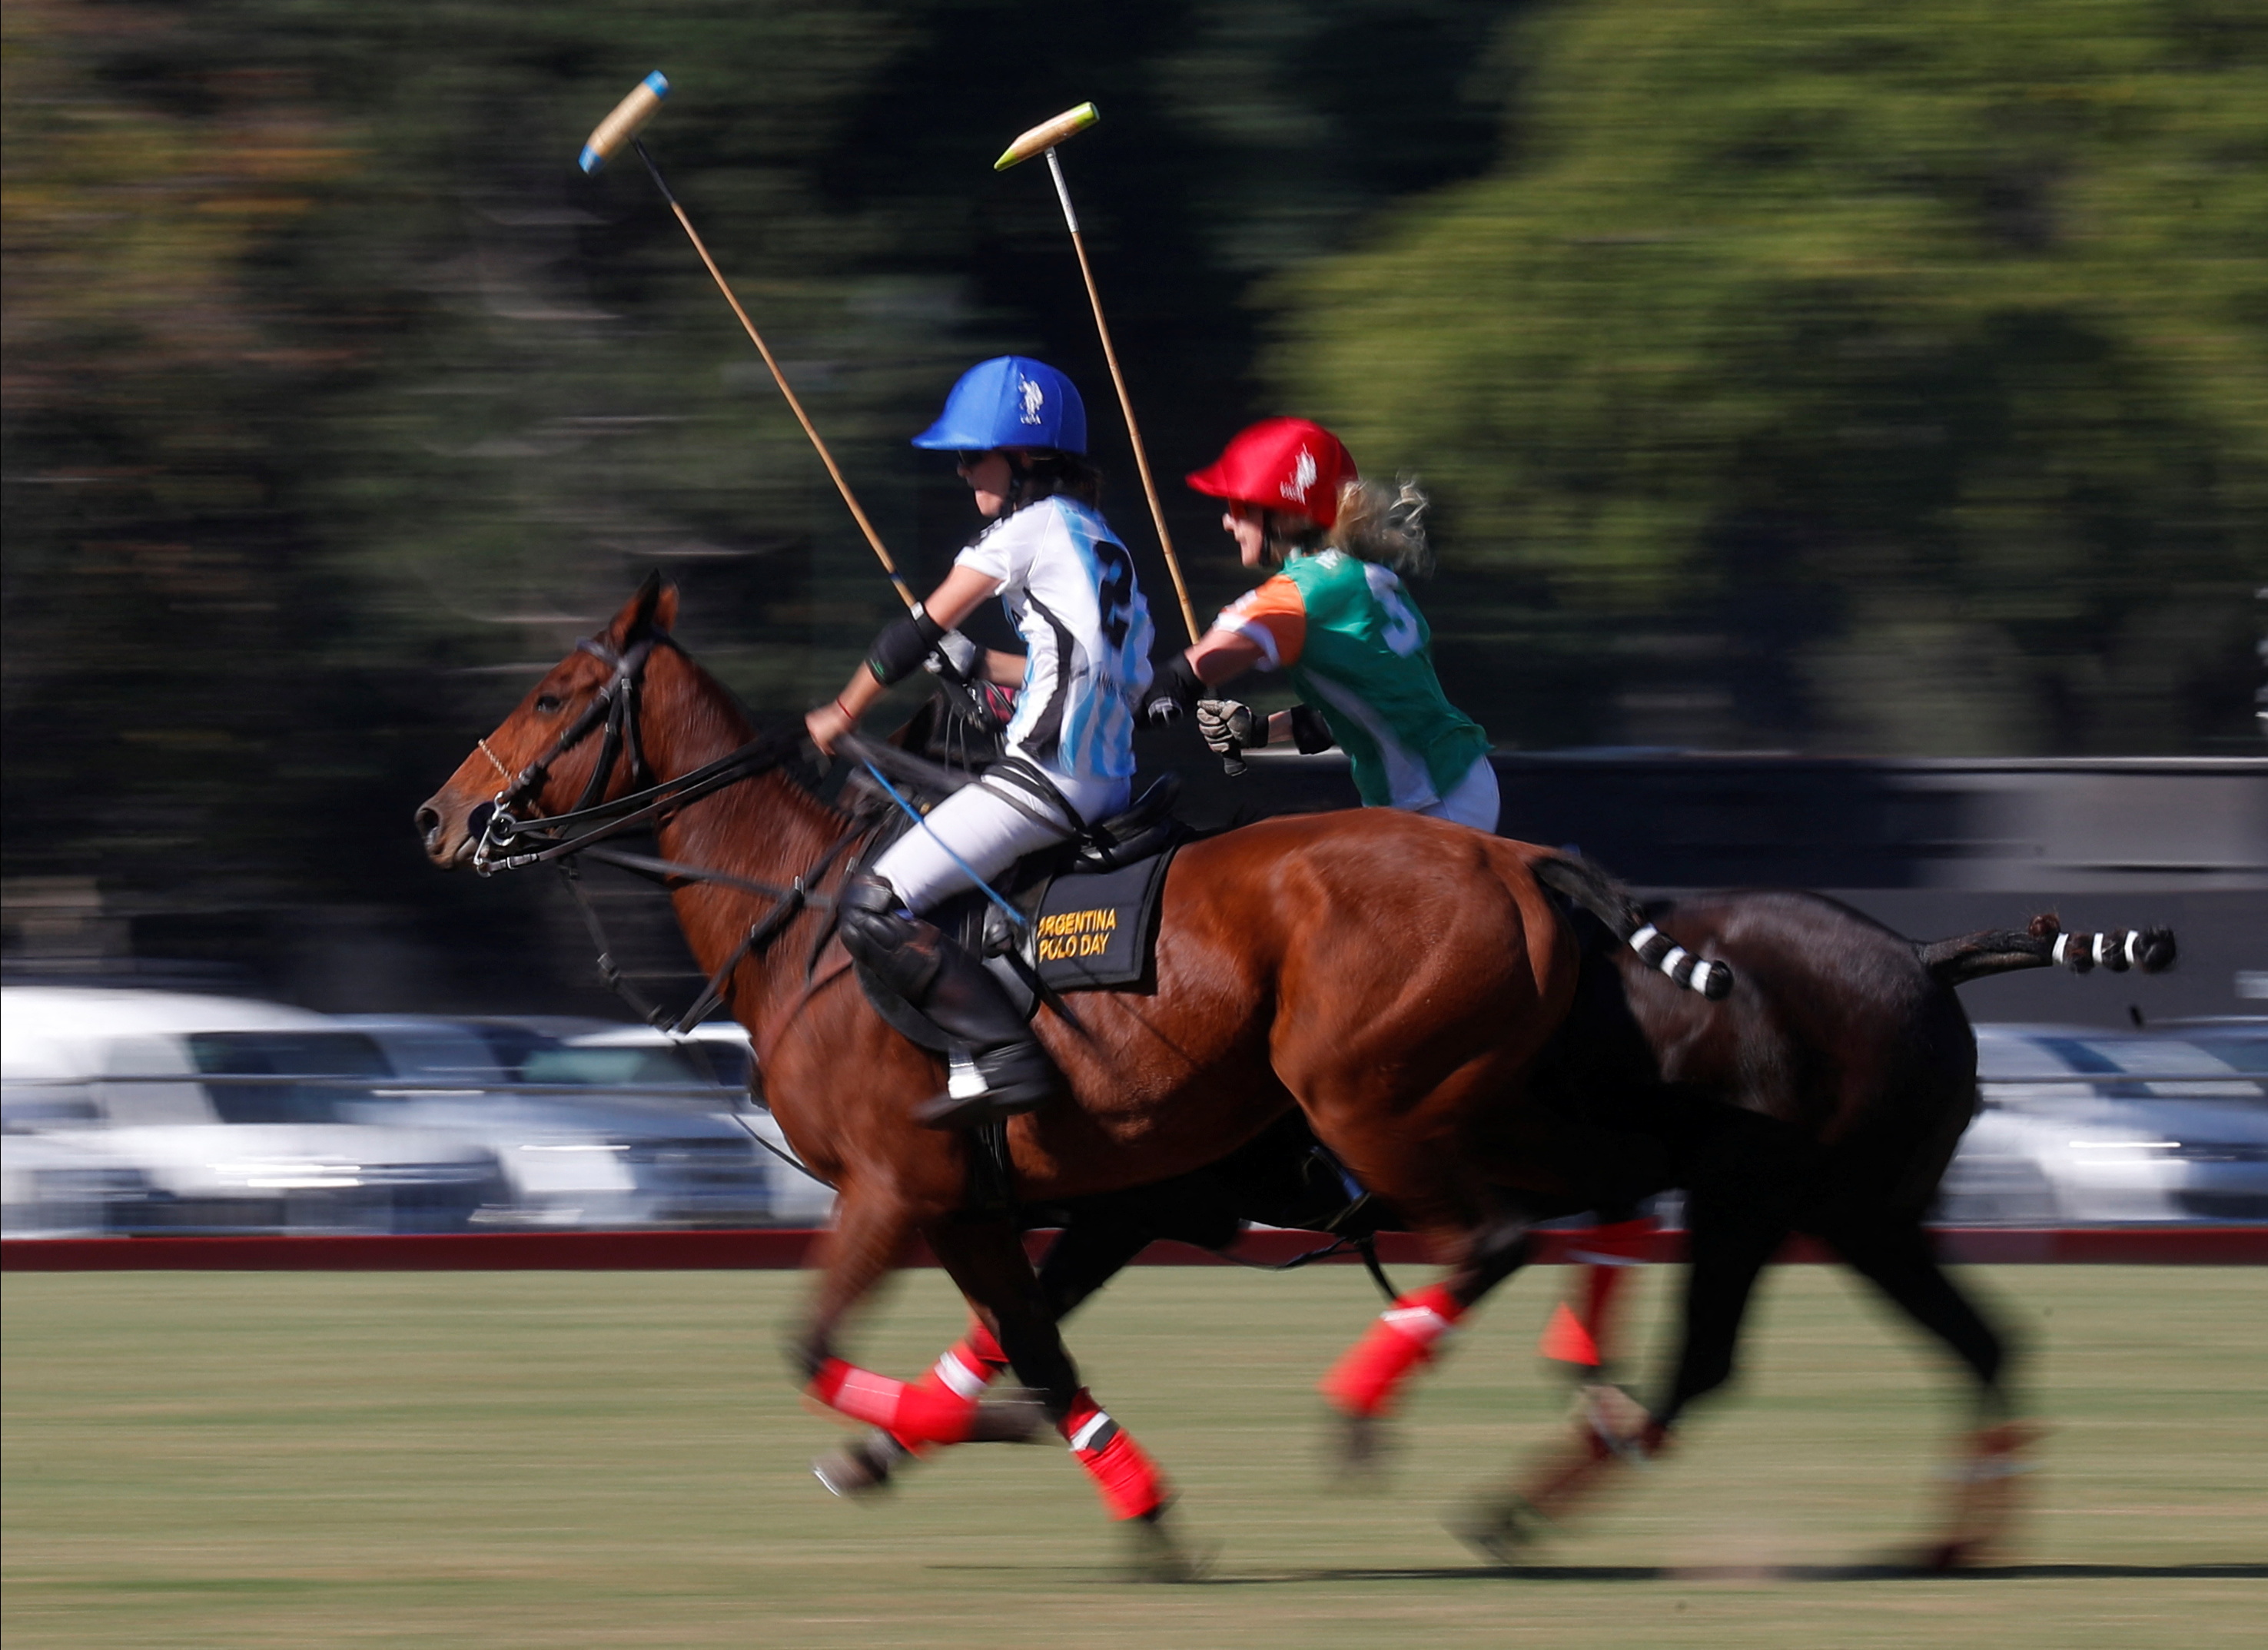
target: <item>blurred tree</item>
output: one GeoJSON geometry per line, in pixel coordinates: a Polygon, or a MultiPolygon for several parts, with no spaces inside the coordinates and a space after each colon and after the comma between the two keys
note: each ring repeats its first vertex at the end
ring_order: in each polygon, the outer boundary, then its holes
{"type": "Polygon", "coordinates": [[[595,119],[656,65],[677,88],[650,136],[658,155],[903,564],[933,577],[974,522],[947,468],[905,447],[961,365],[1010,347],[1057,358],[1088,387],[1116,517],[1145,558],[1149,537],[1082,291],[1044,175],[989,169],[1009,136],[1079,99],[1101,99],[1110,123],[1070,154],[1113,319],[1189,557],[1214,597],[1236,588],[1209,510],[1170,483],[1251,414],[1249,278],[1307,255],[1398,190],[1477,172],[1493,148],[1493,103],[1456,91],[1495,14],[1447,0],[1068,8],[1041,19],[1013,0],[806,0],[757,8],[681,0],[637,6],[280,0],[12,0],[4,13],[4,383],[6,862],[10,877],[99,874],[146,952],[239,956],[291,994],[331,1002],[551,1003],[588,965],[541,881],[450,888],[422,867],[406,814],[547,663],[657,562],[688,586],[688,639],[764,713],[790,712],[840,678],[891,604],[869,555],[739,328],[634,159],[585,180],[571,160],[595,119]],[[1287,130],[1309,151],[1300,188],[1277,186],[1287,130]],[[1381,67],[1418,95],[1373,100],[1381,67]]]}
{"type": "MultiPolygon", "coordinates": [[[[836,246],[798,180],[838,134],[828,113],[892,41],[880,7],[780,7],[720,31],[698,6],[658,20],[568,5],[531,27],[520,7],[452,6],[445,51],[422,5],[312,8],[276,0],[119,6],[36,0],[6,12],[6,696],[10,873],[98,868],[143,924],[210,955],[234,911],[246,953],[303,991],[302,949],[338,958],[334,997],[434,991],[401,923],[460,925],[452,901],[416,864],[405,812],[512,697],[655,560],[706,578],[720,596],[695,619],[757,687],[790,698],[826,585],[861,572],[853,559],[821,560],[809,449],[642,174],[585,186],[571,169],[583,133],[661,53],[696,58],[745,99],[673,112],[682,151],[724,169],[721,208],[792,232],[735,269],[785,343],[803,344],[807,392],[854,453],[874,394],[843,394],[865,368],[935,378],[948,341],[913,337],[929,318],[919,302],[874,306],[856,239],[836,246]],[[352,977],[391,954],[406,978],[352,977]],[[768,602],[751,602],[747,565],[762,564],[768,602]]],[[[548,888],[490,895],[489,949],[434,948],[472,974],[529,943],[548,888]]],[[[872,630],[863,602],[843,636],[872,630]]]]}
{"type": "Polygon", "coordinates": [[[1940,0],[1884,8],[1830,0],[1599,0],[1556,7],[1505,35],[1497,66],[1518,91],[1498,168],[1387,213],[1365,249],[1274,285],[1276,380],[1344,430],[1365,459],[1423,468],[1443,497],[1452,617],[1437,627],[1447,673],[1501,737],[1735,742],[1946,755],[2214,749],[2248,735],[2252,591],[2268,568],[2268,16],[2235,0],[2049,0],[1985,9],[1940,0]]]}
{"type": "Polygon", "coordinates": [[[867,553],[755,355],[634,160],[583,180],[571,159],[594,120],[654,66],[677,85],[652,144],[902,562],[932,578],[974,523],[946,467],[905,447],[960,366],[1008,348],[1051,357],[1086,386],[1112,505],[1156,598],[1164,587],[1080,284],[1043,173],[989,170],[1016,130],[1089,98],[1107,122],[1064,153],[1199,609],[1240,587],[1209,505],[1174,483],[1252,416],[1290,410],[1336,419],[1371,468],[1422,468],[1441,496],[1446,571],[1428,600],[1452,692],[1503,735],[1540,744],[1650,738],[1956,751],[2200,748],[2244,722],[2243,580],[2264,578],[2264,32],[2237,0],[2044,0],[1999,9],[1606,1],[1556,8],[1447,0],[1187,0],[1036,11],[1015,0],[652,0],[636,6],[469,0],[11,0],[0,13],[0,460],[8,875],[101,878],[148,950],[253,959],[276,988],[325,1002],[554,1004],[587,963],[541,882],[452,888],[423,868],[406,814],[532,678],[655,564],[686,583],[688,639],[766,715],[831,688],[891,604],[867,553]]]}

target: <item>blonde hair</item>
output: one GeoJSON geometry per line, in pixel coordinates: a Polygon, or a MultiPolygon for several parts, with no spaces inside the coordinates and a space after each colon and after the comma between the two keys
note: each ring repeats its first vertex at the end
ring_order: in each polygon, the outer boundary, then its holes
{"type": "Polygon", "coordinates": [[[1433,558],[1423,519],[1431,501],[1414,476],[1400,475],[1392,488],[1378,482],[1356,480],[1343,484],[1337,519],[1322,535],[1322,544],[1363,560],[1387,565],[1403,577],[1422,577],[1432,571],[1433,558]]]}

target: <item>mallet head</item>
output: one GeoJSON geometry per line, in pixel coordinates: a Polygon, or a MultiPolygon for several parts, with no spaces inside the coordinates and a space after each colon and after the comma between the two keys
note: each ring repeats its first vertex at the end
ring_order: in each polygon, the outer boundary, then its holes
{"type": "Polygon", "coordinates": [[[648,76],[593,129],[580,153],[579,165],[584,173],[595,173],[610,156],[630,140],[652,115],[670,90],[665,76],[658,70],[648,76]]]}
{"type": "Polygon", "coordinates": [[[995,172],[1004,171],[1043,151],[1099,122],[1100,114],[1095,105],[1088,101],[1021,134],[995,163],[995,172]]]}

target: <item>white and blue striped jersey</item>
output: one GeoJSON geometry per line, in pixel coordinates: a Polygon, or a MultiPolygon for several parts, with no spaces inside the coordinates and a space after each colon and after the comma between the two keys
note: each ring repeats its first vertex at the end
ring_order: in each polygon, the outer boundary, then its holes
{"type": "Polygon", "coordinates": [[[1005,516],[959,554],[957,563],[998,580],[998,593],[1027,646],[1026,672],[1016,712],[1005,734],[1007,749],[1046,770],[1084,779],[1123,779],[1133,774],[1134,708],[1151,682],[1153,630],[1130,556],[1098,512],[1057,495],[1005,516]]]}

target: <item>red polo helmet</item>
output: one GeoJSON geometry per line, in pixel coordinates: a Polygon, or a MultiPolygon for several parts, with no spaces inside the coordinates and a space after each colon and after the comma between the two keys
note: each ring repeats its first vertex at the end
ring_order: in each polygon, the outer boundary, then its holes
{"type": "Polygon", "coordinates": [[[1304,517],[1326,528],[1336,523],[1342,484],[1359,478],[1357,468],[1344,444],[1322,426],[1304,419],[1279,416],[1257,423],[1235,436],[1211,466],[1187,476],[1188,484],[1201,493],[1304,517]]]}

